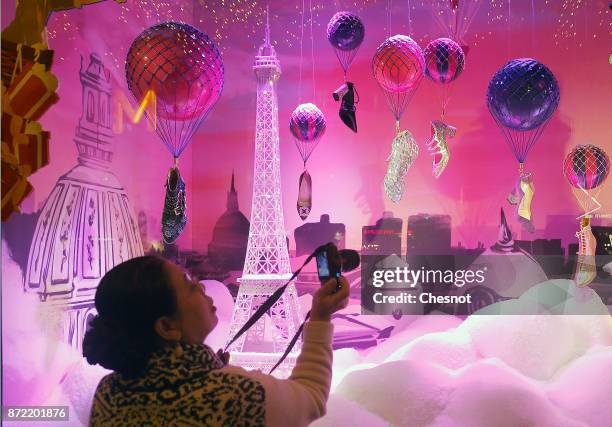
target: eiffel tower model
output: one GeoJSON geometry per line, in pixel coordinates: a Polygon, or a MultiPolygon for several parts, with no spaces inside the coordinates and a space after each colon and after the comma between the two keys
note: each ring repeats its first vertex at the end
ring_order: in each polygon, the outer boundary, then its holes
{"type": "MultiPolygon", "coordinates": [[[[257,96],[253,193],[249,237],[243,274],[239,281],[239,290],[234,308],[230,330],[230,339],[245,324],[247,320],[267,298],[290,279],[291,275],[281,199],[281,187],[277,91],[276,84],[281,74],[280,64],[270,40],[269,19],[266,26],[265,42],[259,49],[253,68],[257,83],[257,96]]],[[[256,369],[268,372],[282,355],[301,322],[302,318],[295,285],[291,282],[282,296],[258,322],[229,347],[232,363],[248,369],[256,369]]],[[[276,376],[283,378],[289,376],[301,347],[299,341],[287,358],[274,372],[276,376]]]]}

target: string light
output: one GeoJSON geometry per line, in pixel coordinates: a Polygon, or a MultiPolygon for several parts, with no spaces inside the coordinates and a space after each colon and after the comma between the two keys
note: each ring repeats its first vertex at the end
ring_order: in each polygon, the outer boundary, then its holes
{"type": "MultiPolygon", "coordinates": [[[[261,29],[265,24],[265,9],[269,0],[141,0],[117,4],[110,2],[106,6],[109,16],[114,16],[120,26],[128,25],[135,29],[134,36],[149,26],[164,20],[176,20],[193,24],[211,36],[223,54],[237,48],[244,51],[255,50],[261,42],[261,29]]],[[[581,29],[583,25],[582,17],[586,12],[595,15],[590,22],[587,35],[590,40],[612,32],[612,21],[608,7],[595,9],[585,0],[538,0],[538,12],[544,9],[557,15],[551,37],[559,45],[567,44],[567,40],[577,38],[582,41],[584,33],[581,29]]],[[[270,21],[277,37],[273,45],[289,50],[298,48],[300,39],[300,1],[296,0],[289,2],[280,2],[271,9],[270,21]]],[[[381,16],[388,0],[314,0],[313,5],[313,26],[317,34],[321,34],[331,16],[339,10],[350,10],[355,13],[374,17],[381,16]]],[[[488,38],[499,35],[497,30],[501,23],[507,23],[507,0],[491,0],[483,2],[474,30],[467,37],[476,44],[488,38]]],[[[49,21],[48,36],[50,41],[57,40],[73,42],[80,38],[85,22],[76,18],[79,14],[86,13],[84,9],[54,13],[49,21]]],[[[440,35],[431,19],[432,2],[450,0],[411,0],[411,10],[414,39],[421,44],[429,42],[432,38],[440,35]]],[[[109,44],[105,55],[119,69],[123,69],[126,51],[122,43],[116,46],[109,44]]],[[[409,32],[409,24],[403,16],[398,16],[394,21],[394,32],[409,32]]],[[[375,35],[377,29],[372,29],[370,34],[375,35]]],[[[310,25],[308,16],[305,24],[310,25]]],[[[382,31],[379,38],[384,38],[382,31]]]]}

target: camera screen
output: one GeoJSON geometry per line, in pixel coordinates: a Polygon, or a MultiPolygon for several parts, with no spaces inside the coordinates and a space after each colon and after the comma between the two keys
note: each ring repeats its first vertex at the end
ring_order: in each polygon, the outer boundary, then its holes
{"type": "Polygon", "coordinates": [[[328,266],[327,254],[324,252],[316,256],[317,261],[318,275],[321,278],[326,278],[330,277],[329,264],[328,266]]]}

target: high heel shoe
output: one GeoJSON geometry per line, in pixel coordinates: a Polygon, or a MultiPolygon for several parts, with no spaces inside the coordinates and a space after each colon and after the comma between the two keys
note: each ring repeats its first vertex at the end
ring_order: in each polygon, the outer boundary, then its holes
{"type": "Polygon", "coordinates": [[[430,154],[433,156],[432,174],[437,178],[439,177],[447,165],[449,160],[450,154],[447,143],[447,138],[453,138],[456,133],[456,128],[448,125],[438,120],[431,121],[431,137],[427,144],[429,151],[434,151],[430,154]]]}
{"type": "Polygon", "coordinates": [[[528,232],[533,233],[535,230],[532,220],[531,205],[535,192],[531,173],[525,173],[519,180],[519,193],[521,197],[518,209],[518,218],[522,225],[528,232]]]}

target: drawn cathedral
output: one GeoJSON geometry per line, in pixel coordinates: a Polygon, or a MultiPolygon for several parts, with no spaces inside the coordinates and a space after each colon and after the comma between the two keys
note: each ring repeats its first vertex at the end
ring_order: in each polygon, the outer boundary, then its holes
{"type": "Polygon", "coordinates": [[[141,238],[128,197],[123,187],[111,170],[113,155],[113,135],[111,125],[112,107],[110,74],[96,54],[91,54],[86,68],[81,57],[80,79],[82,86],[82,114],[76,127],[74,141],[78,150],[78,164],[58,180],[45,202],[38,220],[30,248],[24,284],[26,292],[38,294],[49,315],[47,328],[58,328],[66,342],[80,352],[83,337],[90,317],[95,315],[94,300],[95,292],[100,280],[106,272],[119,263],[143,254],[141,238]]]}

